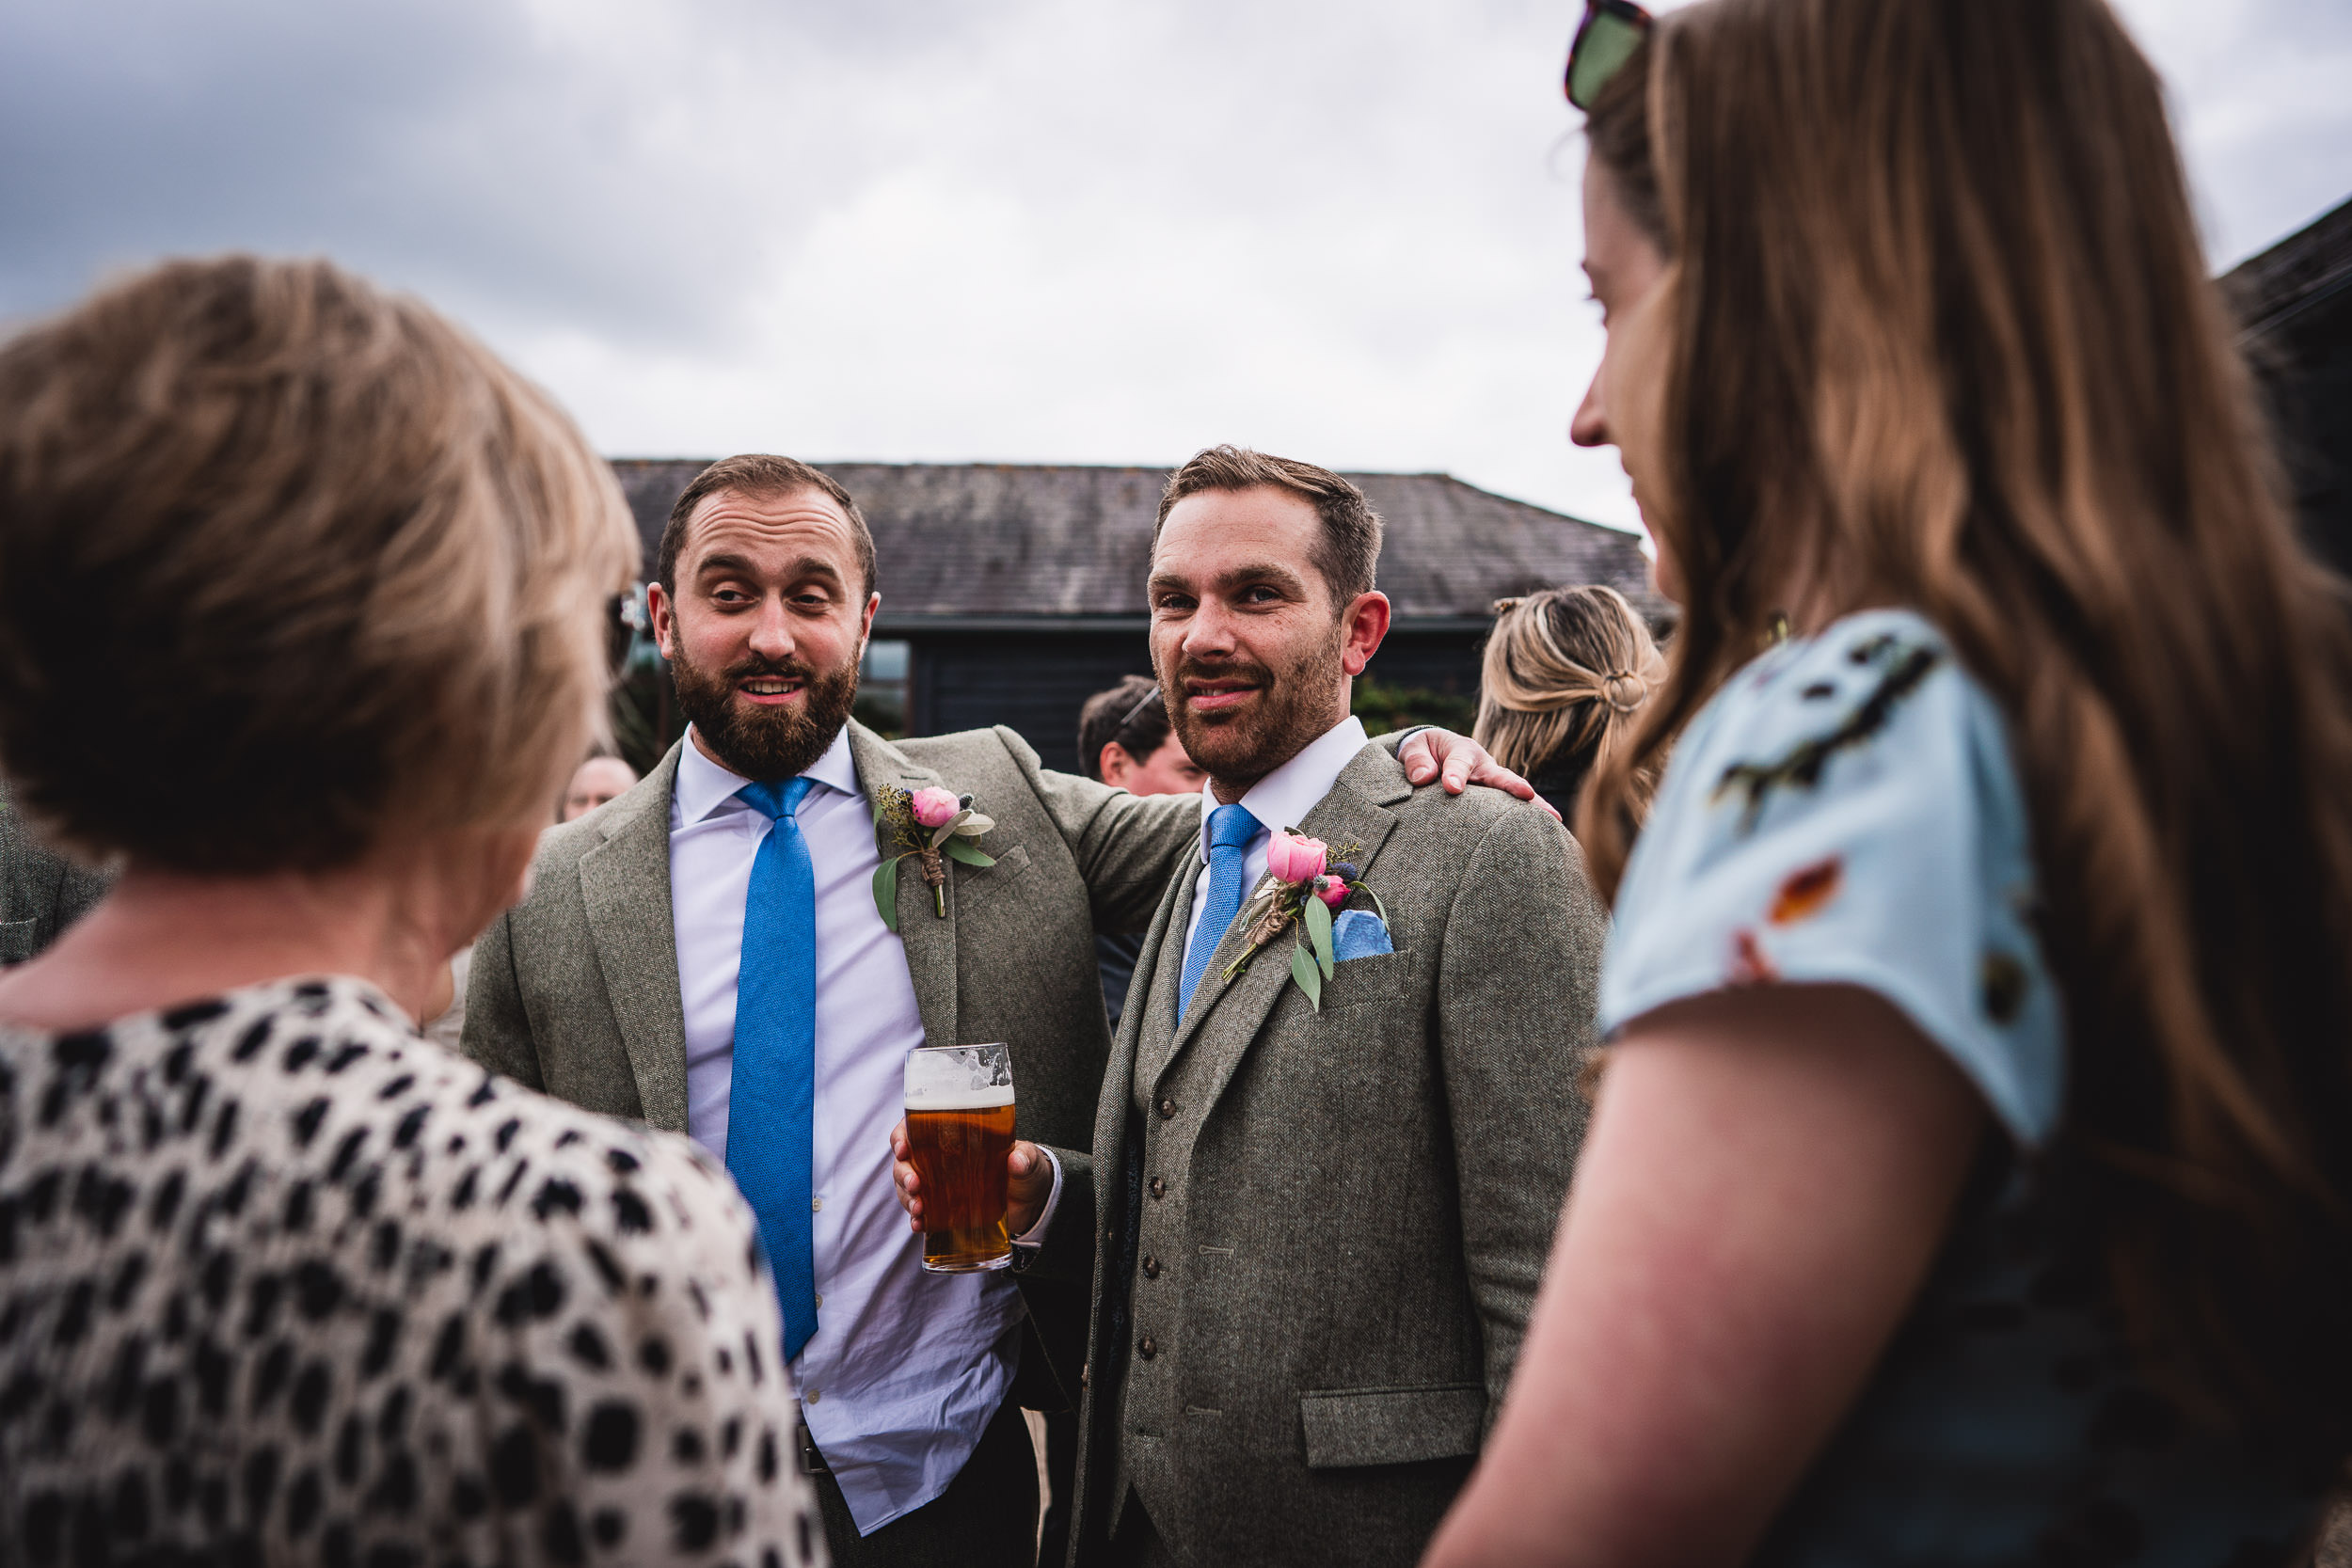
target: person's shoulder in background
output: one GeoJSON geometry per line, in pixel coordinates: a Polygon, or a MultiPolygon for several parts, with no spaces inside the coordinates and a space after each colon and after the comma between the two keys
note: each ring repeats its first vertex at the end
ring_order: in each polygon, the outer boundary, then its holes
{"type": "Polygon", "coordinates": [[[113,885],[114,874],[83,866],[48,847],[34,835],[4,786],[0,788],[0,965],[20,963],[37,955],[100,900],[113,885]]]}

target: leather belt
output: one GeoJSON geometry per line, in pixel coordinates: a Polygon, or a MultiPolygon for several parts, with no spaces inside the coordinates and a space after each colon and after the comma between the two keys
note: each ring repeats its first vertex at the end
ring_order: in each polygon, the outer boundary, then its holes
{"type": "Polygon", "coordinates": [[[802,1471],[805,1475],[830,1474],[830,1467],[816,1445],[805,1424],[796,1422],[796,1435],[802,1471]]]}

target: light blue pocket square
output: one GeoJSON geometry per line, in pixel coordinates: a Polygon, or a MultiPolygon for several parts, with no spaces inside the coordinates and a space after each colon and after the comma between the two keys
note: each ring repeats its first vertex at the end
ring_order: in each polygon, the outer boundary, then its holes
{"type": "Polygon", "coordinates": [[[1359,958],[1391,954],[1394,950],[1388,928],[1376,914],[1364,910],[1348,910],[1340,913],[1333,922],[1333,953],[1335,964],[1359,958]]]}

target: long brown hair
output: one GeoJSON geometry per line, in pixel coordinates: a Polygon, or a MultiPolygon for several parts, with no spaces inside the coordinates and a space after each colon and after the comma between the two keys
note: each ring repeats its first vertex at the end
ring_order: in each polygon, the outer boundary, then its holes
{"type": "MultiPolygon", "coordinates": [[[[1663,678],[1666,664],[1645,625],[1620,594],[1603,584],[1553,588],[1496,604],[1497,619],[1485,651],[1473,737],[1506,767],[1524,775],[1546,790],[1577,797],[1597,762],[1624,746],[1645,702],[1663,678]]],[[[1645,800],[1651,777],[1637,780],[1645,800]]]]}
{"type": "Polygon", "coordinates": [[[2352,1407],[2352,629],[2340,588],[2298,548],[2223,304],[2207,277],[2157,78],[2101,0],[1710,0],[1661,22],[1635,88],[1596,106],[1595,155],[1634,188],[1655,183],[1673,293],[1661,467],[1670,482],[1648,517],[1688,589],[1669,678],[1632,745],[1594,779],[1578,823],[1597,882],[1613,895],[1630,845],[1632,777],[1765,641],[1773,615],[1902,603],[1932,619],[2006,713],[2033,824],[2043,944],[2065,998],[2072,1079],[2058,1154],[2086,1174],[2113,1282],[2151,1369],[2242,1421],[2322,1428],[2340,1446],[2352,1407]]]}

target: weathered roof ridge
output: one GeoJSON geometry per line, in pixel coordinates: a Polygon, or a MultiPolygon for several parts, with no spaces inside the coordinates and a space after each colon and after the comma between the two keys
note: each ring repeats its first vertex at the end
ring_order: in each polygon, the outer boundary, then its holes
{"type": "MultiPolygon", "coordinates": [[[[1153,522],[1168,468],[1115,465],[835,461],[817,464],[856,495],[875,539],[886,611],[895,622],[911,617],[1089,617],[1142,615],[1153,522]]],[[[1475,486],[1446,474],[1350,470],[1387,524],[1379,578],[1403,621],[1459,621],[1488,616],[1492,600],[1556,584],[1597,582],[1615,587],[1647,615],[1664,609],[1649,586],[1647,563],[1635,536],[1475,486]]],[[[651,556],[673,500],[707,459],[612,459],[651,556]]]]}
{"type": "Polygon", "coordinates": [[[2237,309],[2244,328],[2249,336],[2261,337],[2317,300],[2352,286],[2352,198],[2348,198],[2302,228],[2233,268],[2220,278],[2237,309]]]}

